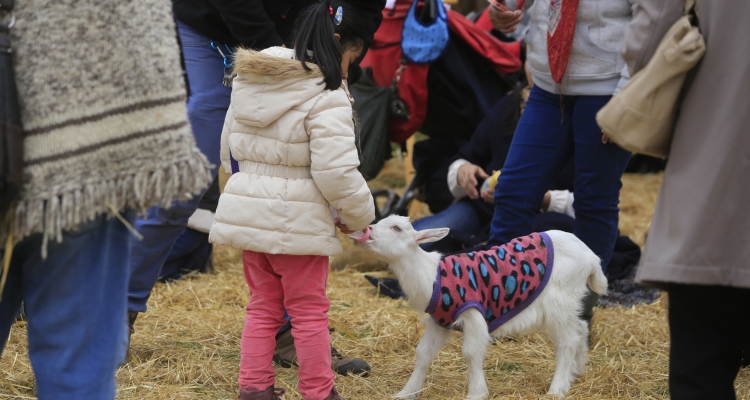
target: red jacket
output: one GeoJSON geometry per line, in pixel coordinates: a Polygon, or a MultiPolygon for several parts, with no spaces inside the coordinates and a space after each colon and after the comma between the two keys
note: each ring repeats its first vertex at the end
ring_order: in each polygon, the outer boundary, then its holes
{"type": "MultiPolygon", "coordinates": [[[[376,32],[373,43],[367,55],[361,63],[362,67],[372,67],[374,82],[380,86],[390,86],[402,59],[401,38],[403,23],[412,0],[397,0],[394,9],[383,9],[383,22],[376,32]]],[[[448,22],[452,35],[452,39],[459,38],[492,63],[498,72],[505,74],[518,71],[522,65],[520,57],[521,51],[521,43],[503,43],[490,34],[486,25],[483,27],[473,23],[457,12],[450,10],[448,14],[448,22]]],[[[394,142],[404,142],[422,126],[427,110],[427,76],[430,64],[409,64],[403,71],[397,86],[399,96],[405,103],[410,115],[409,119],[392,119],[389,124],[390,140],[394,142]]]]}

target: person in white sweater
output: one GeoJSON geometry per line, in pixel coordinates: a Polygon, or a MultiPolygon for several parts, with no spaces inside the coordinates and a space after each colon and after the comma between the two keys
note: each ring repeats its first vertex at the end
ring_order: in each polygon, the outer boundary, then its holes
{"type": "Polygon", "coordinates": [[[221,161],[226,171],[233,172],[220,198],[209,238],[211,242],[243,249],[243,267],[251,295],[241,342],[241,358],[239,382],[241,400],[278,399],[284,389],[274,387],[275,375],[272,361],[277,330],[286,322],[283,317],[285,307],[292,320],[292,329],[299,366],[299,392],[304,400],[341,400],[334,386],[327,312],[330,304],[325,294],[329,257],[343,250],[336,234],[336,224],[345,233],[366,229],[374,217],[374,202],[367,184],[357,169],[359,162],[350,96],[344,83],[349,65],[358,58],[363,48],[365,33],[353,9],[341,0],[325,0],[311,7],[301,18],[294,49],[275,47],[259,52],[240,50],[236,54],[231,106],[227,114],[221,142],[221,161]],[[334,223],[333,209],[342,222],[334,223]]]}
{"type": "MultiPolygon", "coordinates": [[[[495,209],[488,246],[495,246],[532,232],[534,215],[550,183],[571,159],[575,165],[575,234],[601,258],[605,274],[618,234],[618,209],[621,178],[631,154],[608,140],[596,123],[595,115],[630,77],[623,58],[619,53],[626,28],[633,15],[633,0],[528,0],[521,10],[509,11],[502,0],[497,0],[498,5],[490,6],[490,17],[495,27],[504,32],[513,31],[525,12],[531,16],[531,27],[525,38],[528,44],[527,62],[534,84],[517,128],[497,185],[494,198],[495,209]]],[[[583,318],[590,321],[597,296],[592,292],[586,303],[583,318]]]]}
{"type": "MultiPolygon", "coordinates": [[[[517,122],[522,101],[520,91],[516,91],[498,101],[473,132],[470,141],[460,148],[447,173],[447,188],[455,200],[450,206],[437,212],[433,215],[422,218],[413,222],[414,229],[419,230],[445,227],[450,228],[450,233],[444,238],[434,242],[420,244],[421,248],[427,251],[438,251],[444,254],[448,254],[472,247],[487,240],[489,225],[493,217],[494,189],[484,188],[492,172],[501,170],[506,160],[517,122]]],[[[565,171],[549,188],[570,190],[551,190],[546,193],[543,200],[537,207],[540,212],[555,212],[576,218],[572,208],[573,198],[573,171],[572,164],[564,167],[565,171]]]]}

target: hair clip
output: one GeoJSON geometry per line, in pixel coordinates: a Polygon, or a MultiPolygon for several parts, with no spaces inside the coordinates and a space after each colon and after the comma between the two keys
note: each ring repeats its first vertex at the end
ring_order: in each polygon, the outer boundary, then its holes
{"type": "Polygon", "coordinates": [[[329,5],[328,8],[329,15],[333,16],[333,11],[332,6],[329,5]]]}
{"type": "Polygon", "coordinates": [[[343,10],[342,6],[339,6],[337,9],[334,19],[334,22],[336,26],[340,25],[342,21],[343,17],[343,10]]]}

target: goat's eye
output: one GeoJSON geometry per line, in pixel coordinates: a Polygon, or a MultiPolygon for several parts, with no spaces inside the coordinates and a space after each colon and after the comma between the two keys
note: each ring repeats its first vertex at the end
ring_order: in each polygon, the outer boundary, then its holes
{"type": "Polygon", "coordinates": [[[398,226],[393,226],[392,229],[397,232],[401,232],[403,230],[398,226]]]}

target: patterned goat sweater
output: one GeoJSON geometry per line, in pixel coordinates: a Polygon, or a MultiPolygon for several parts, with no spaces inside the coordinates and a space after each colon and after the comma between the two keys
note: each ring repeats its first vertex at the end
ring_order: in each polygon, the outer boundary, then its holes
{"type": "Polygon", "coordinates": [[[449,328],[463,312],[471,308],[476,308],[484,315],[490,333],[526,308],[538,297],[548,282],[552,272],[554,251],[550,237],[545,233],[534,233],[527,236],[517,238],[506,244],[483,251],[466,253],[444,257],[439,264],[431,301],[426,310],[439,325],[449,328]]]}

